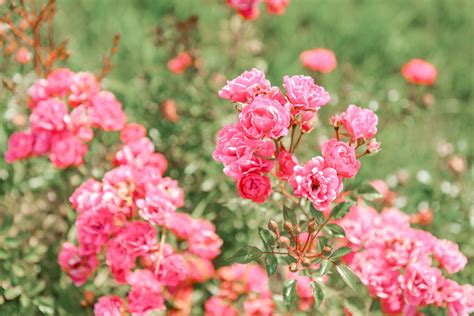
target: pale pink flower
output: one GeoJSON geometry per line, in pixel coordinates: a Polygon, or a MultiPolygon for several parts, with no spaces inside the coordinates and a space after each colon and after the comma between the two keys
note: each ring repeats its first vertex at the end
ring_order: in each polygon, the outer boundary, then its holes
{"type": "Polygon", "coordinates": [[[294,155],[289,152],[285,150],[281,149],[279,154],[278,157],[278,168],[276,173],[279,178],[283,180],[288,180],[294,173],[294,168],[297,164],[298,166],[298,161],[294,155]]]}
{"type": "Polygon", "coordinates": [[[47,80],[45,79],[38,79],[28,90],[28,97],[29,95],[28,105],[31,109],[32,108],[36,107],[37,103],[44,100],[48,99],[50,96],[47,90],[48,84],[47,80]]]}
{"type": "Polygon", "coordinates": [[[157,185],[158,189],[160,189],[173,205],[177,208],[184,206],[184,193],[183,189],[179,187],[179,185],[177,181],[169,177],[165,177],[160,180],[157,185]]]}
{"type": "Polygon", "coordinates": [[[80,286],[84,284],[95,270],[98,265],[97,259],[95,255],[82,255],[76,246],[66,241],[62,246],[61,250],[58,257],[58,262],[61,268],[64,272],[68,274],[71,279],[76,286],[80,286]]]}
{"type": "Polygon", "coordinates": [[[311,111],[315,112],[321,107],[329,103],[331,98],[328,92],[322,87],[315,84],[313,78],[301,75],[296,75],[291,77],[287,76],[283,78],[284,82],[284,86],[287,92],[287,96],[292,105],[300,110],[311,111]]]}
{"type": "Polygon", "coordinates": [[[444,279],[439,269],[417,264],[411,264],[406,269],[404,274],[398,278],[403,290],[406,301],[411,305],[421,305],[432,304],[438,301],[438,297],[440,294],[438,290],[444,285],[444,279]]]}
{"type": "Polygon", "coordinates": [[[375,137],[374,139],[369,140],[369,142],[367,144],[367,151],[370,153],[375,153],[379,152],[381,147],[381,143],[376,141],[375,137]]]}
{"type": "Polygon", "coordinates": [[[17,50],[16,55],[16,61],[21,64],[25,64],[29,63],[32,59],[33,55],[26,47],[21,47],[17,50]]]}
{"type": "Polygon", "coordinates": [[[434,255],[437,260],[441,266],[449,273],[455,273],[463,269],[467,263],[467,258],[460,252],[457,244],[448,240],[438,240],[434,245],[434,255]]]}
{"type": "Polygon", "coordinates": [[[99,210],[80,213],[76,221],[77,231],[77,236],[82,254],[94,254],[99,253],[103,245],[108,241],[109,237],[115,230],[113,215],[108,209],[104,208],[97,209],[99,210]]]}
{"type": "Polygon", "coordinates": [[[162,257],[159,270],[157,274],[157,278],[163,285],[167,286],[174,287],[185,280],[188,276],[189,272],[187,263],[182,255],[173,253],[169,255],[162,257]]]}
{"type": "Polygon", "coordinates": [[[91,107],[89,113],[90,120],[93,126],[100,128],[107,131],[115,131],[119,130],[123,128],[126,122],[127,118],[125,114],[119,101],[117,101],[113,93],[106,91],[101,91],[92,97],[91,98],[91,107]]]}
{"type": "Polygon", "coordinates": [[[143,125],[136,123],[129,123],[124,126],[120,133],[120,140],[124,143],[126,144],[130,142],[138,140],[146,136],[147,133],[145,128],[143,125]]]}
{"type": "Polygon", "coordinates": [[[352,206],[349,210],[348,214],[339,222],[339,225],[345,229],[347,241],[348,240],[353,248],[353,249],[357,249],[361,247],[371,236],[373,232],[374,228],[374,222],[378,215],[377,211],[371,207],[364,207],[357,205],[359,206],[352,206]]]}
{"type": "Polygon", "coordinates": [[[98,302],[94,306],[94,316],[121,316],[124,308],[124,304],[123,299],[115,295],[110,295],[108,296],[103,296],[98,299],[98,302]]]}
{"type": "Polygon", "coordinates": [[[33,148],[31,153],[35,156],[39,156],[45,154],[49,152],[51,148],[51,144],[53,135],[56,132],[44,131],[37,131],[33,134],[34,140],[33,148]]]}
{"type": "Polygon", "coordinates": [[[162,293],[162,285],[150,270],[138,270],[127,275],[127,283],[131,284],[131,289],[127,296],[128,302],[128,311],[134,316],[143,316],[153,311],[165,309],[164,300],[162,293]]]}
{"type": "Polygon", "coordinates": [[[402,68],[401,72],[405,79],[409,82],[413,84],[422,85],[428,86],[433,85],[436,80],[437,75],[437,71],[435,67],[430,63],[421,59],[412,59],[406,64],[402,68]]]}
{"type": "Polygon", "coordinates": [[[180,212],[176,212],[171,215],[169,220],[167,224],[167,228],[175,235],[180,239],[188,239],[193,229],[192,224],[194,219],[188,214],[180,212]]]}
{"type": "Polygon", "coordinates": [[[89,179],[76,188],[72,195],[70,196],[69,201],[72,205],[75,210],[80,213],[94,209],[94,207],[100,203],[102,196],[102,183],[93,179],[89,179]]]}
{"type": "Polygon", "coordinates": [[[4,157],[7,163],[12,163],[16,160],[23,159],[30,157],[32,154],[34,143],[34,136],[28,133],[22,132],[15,132],[8,138],[8,148],[6,152],[4,157]]]}
{"type": "Polygon", "coordinates": [[[205,259],[213,259],[220,254],[220,249],[223,243],[222,239],[213,231],[204,227],[197,222],[196,223],[193,229],[193,233],[189,236],[188,243],[189,252],[197,255],[205,259]]]}
{"type": "Polygon", "coordinates": [[[247,265],[244,265],[245,276],[243,280],[245,285],[245,290],[248,292],[253,292],[265,295],[269,293],[269,279],[267,274],[264,268],[257,264],[251,264],[247,265]]]}
{"type": "Polygon", "coordinates": [[[135,204],[140,208],[139,215],[145,220],[153,224],[157,225],[162,226],[166,225],[172,214],[175,212],[176,208],[172,203],[166,196],[159,188],[151,188],[146,192],[146,196],[142,199],[138,199],[135,204]]]}
{"type": "Polygon", "coordinates": [[[193,60],[191,56],[188,52],[182,52],[170,60],[168,62],[168,68],[172,73],[177,74],[181,74],[185,72],[188,67],[192,66],[193,62],[193,60]]]}
{"type": "Polygon", "coordinates": [[[30,120],[31,126],[33,131],[39,130],[54,131],[61,131],[65,129],[66,125],[65,120],[68,114],[68,110],[66,105],[58,99],[52,98],[54,99],[50,99],[39,101],[34,108],[30,116],[30,120]]]}
{"type": "Polygon", "coordinates": [[[120,284],[125,284],[127,276],[136,265],[135,259],[122,245],[117,239],[112,239],[107,243],[106,248],[106,262],[110,269],[112,275],[115,281],[120,284]]]}
{"type": "Polygon", "coordinates": [[[351,136],[354,140],[359,138],[368,139],[374,136],[377,132],[378,117],[375,113],[368,109],[363,109],[354,105],[349,105],[345,112],[340,115],[340,120],[342,125],[345,129],[351,136]]]}
{"type": "Polygon", "coordinates": [[[154,152],[155,147],[149,138],[143,137],[142,138],[132,141],[126,144],[116,153],[115,158],[115,164],[131,165],[139,167],[139,168],[147,165],[149,158],[154,152]]]}
{"type": "Polygon", "coordinates": [[[242,111],[239,115],[240,126],[248,138],[259,139],[266,137],[271,138],[278,138],[287,134],[290,121],[290,114],[288,109],[282,106],[279,102],[262,95],[254,98],[252,102],[244,107],[242,111]]]}
{"type": "Polygon", "coordinates": [[[259,15],[259,9],[258,7],[261,1],[262,0],[226,0],[227,4],[239,14],[243,19],[248,20],[252,20],[256,19],[259,15]]]}
{"type": "Polygon", "coordinates": [[[244,302],[244,310],[247,316],[272,316],[275,308],[275,305],[271,297],[258,297],[256,298],[247,298],[244,302]]]}
{"type": "Polygon", "coordinates": [[[333,138],[324,143],[321,148],[323,158],[325,162],[325,166],[333,168],[337,171],[338,175],[346,178],[350,178],[355,176],[358,172],[360,168],[360,161],[356,157],[356,153],[355,148],[343,142],[333,138]]]}
{"type": "Polygon", "coordinates": [[[90,105],[91,99],[94,96],[100,91],[100,84],[94,75],[90,73],[86,72],[81,72],[74,74],[71,80],[70,88],[71,94],[69,97],[69,102],[72,107],[75,107],[81,104],[88,106],[90,105]]]}
{"type": "Polygon", "coordinates": [[[91,141],[94,135],[90,122],[88,114],[88,108],[83,105],[80,105],[72,110],[69,115],[69,130],[82,140],[86,142],[91,141]]]}
{"type": "Polygon", "coordinates": [[[337,63],[335,53],[329,49],[321,48],[316,48],[309,50],[303,51],[300,55],[300,59],[304,66],[308,69],[313,71],[317,71],[323,73],[329,73],[333,71],[336,67],[337,63]]]}
{"type": "MultiPolygon", "coordinates": [[[[249,71],[246,71],[231,81],[227,81],[227,85],[222,88],[219,92],[219,96],[224,99],[227,99],[233,102],[246,102],[252,99],[257,95],[269,91],[271,86],[270,82],[266,80],[264,72],[255,68],[254,68],[249,71]]],[[[239,2],[242,0],[230,0],[235,2],[239,2]]]]}
{"type": "Polygon", "coordinates": [[[283,15],[286,9],[290,2],[290,0],[265,0],[265,4],[267,5],[267,12],[271,14],[279,15],[283,15]]]}
{"type": "Polygon", "coordinates": [[[66,168],[72,166],[78,166],[83,164],[84,157],[87,153],[88,149],[86,145],[80,141],[77,137],[71,134],[66,132],[67,133],[54,135],[52,141],[51,152],[49,158],[54,165],[59,168],[66,168]]]}
{"type": "Polygon", "coordinates": [[[293,190],[295,195],[299,197],[308,198],[313,204],[315,208],[322,211],[326,210],[330,207],[330,203],[336,199],[342,189],[342,181],[338,176],[336,170],[332,168],[325,167],[324,159],[321,157],[314,157],[303,166],[298,165],[294,167],[294,175],[289,179],[289,183],[293,190]]]}
{"type": "Polygon", "coordinates": [[[294,108],[293,114],[293,118],[294,116],[296,122],[300,125],[301,131],[301,132],[306,133],[311,133],[314,128],[314,124],[317,120],[317,113],[312,111],[302,111],[295,109],[294,108]]]}
{"type": "Polygon", "coordinates": [[[47,85],[46,90],[49,95],[53,96],[64,97],[70,93],[70,87],[74,73],[66,68],[59,68],[50,73],[47,78],[47,85]]]}
{"type": "Polygon", "coordinates": [[[271,194],[272,190],[271,183],[269,178],[256,173],[249,173],[243,175],[239,180],[237,184],[237,188],[239,193],[242,198],[249,199],[256,203],[262,204],[271,194]]]}

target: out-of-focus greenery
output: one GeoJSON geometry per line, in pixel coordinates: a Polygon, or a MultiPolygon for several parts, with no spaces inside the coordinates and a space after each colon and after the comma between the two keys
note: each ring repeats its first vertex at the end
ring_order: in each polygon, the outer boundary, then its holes
{"type": "MultiPolygon", "coordinates": [[[[474,222],[472,163],[474,157],[472,88],[474,3],[469,0],[386,1],[374,0],[293,0],[283,17],[271,16],[263,12],[258,20],[244,23],[220,0],[144,0],[140,1],[110,0],[58,0],[56,30],[61,38],[69,37],[72,57],[64,64],[75,71],[83,70],[100,71],[102,54],[110,48],[112,36],[118,32],[122,38],[119,54],[113,60],[117,67],[103,82],[105,87],[118,95],[130,119],[145,125],[157,147],[170,161],[170,175],[177,178],[187,194],[185,210],[213,220],[225,244],[218,265],[239,246],[258,243],[256,227],[265,224],[276,212],[250,203],[242,204],[229,178],[222,173],[222,167],[211,159],[216,131],[236,118],[231,104],[217,98],[217,90],[229,79],[254,66],[264,68],[273,85],[280,85],[284,74],[309,74],[297,59],[301,51],[315,47],[328,47],[336,52],[339,67],[331,74],[315,78],[332,93],[333,103],[320,111],[321,125],[304,142],[302,156],[307,158],[318,154],[318,144],[329,135],[326,122],[329,117],[352,103],[376,110],[380,119],[378,139],[384,148],[377,156],[364,158],[360,177],[365,180],[384,179],[401,194],[396,204],[410,214],[427,207],[433,208],[433,224],[424,227],[439,237],[456,241],[470,260],[468,267],[454,278],[463,283],[474,283],[474,242],[472,238],[474,222]],[[409,87],[400,74],[401,65],[416,56],[432,62],[438,69],[438,81],[434,87],[417,91],[431,93],[435,100],[431,106],[416,105],[408,100],[409,87]],[[172,75],[165,64],[173,56],[175,44],[180,35],[175,26],[177,20],[182,21],[193,15],[198,17],[197,29],[190,32],[190,42],[200,60],[200,66],[182,75],[172,75]],[[163,119],[162,103],[171,97],[176,103],[180,120],[176,123],[163,119]],[[156,27],[163,28],[162,41],[157,38],[156,27]]],[[[59,270],[56,260],[60,243],[65,240],[75,216],[66,201],[75,186],[91,175],[100,176],[107,168],[98,157],[106,157],[117,135],[102,135],[88,153],[86,166],[77,170],[57,171],[43,157],[9,165],[0,160],[0,315],[24,315],[47,314],[75,315],[87,313],[79,305],[82,295],[59,270]]],[[[25,112],[25,104],[15,104],[10,93],[2,87],[0,91],[0,152],[4,153],[8,135],[18,128],[12,122],[13,117],[25,112]]],[[[29,76],[24,77],[26,68],[0,61],[2,77],[14,78],[26,86],[34,80],[29,76]]]]}

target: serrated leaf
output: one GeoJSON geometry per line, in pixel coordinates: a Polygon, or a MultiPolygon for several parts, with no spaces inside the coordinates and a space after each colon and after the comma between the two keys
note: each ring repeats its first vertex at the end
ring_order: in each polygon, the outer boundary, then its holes
{"type": "Polygon", "coordinates": [[[327,223],[324,227],[324,230],[332,236],[337,237],[345,237],[345,234],[344,229],[340,226],[336,224],[332,223],[328,224],[327,223]]]}
{"type": "Polygon", "coordinates": [[[330,214],[330,217],[334,219],[339,219],[344,217],[348,212],[350,208],[354,203],[350,202],[344,202],[336,205],[332,210],[330,214]]]}
{"type": "Polygon", "coordinates": [[[315,300],[316,304],[316,305],[318,308],[321,304],[324,298],[324,294],[320,286],[316,281],[312,281],[311,284],[312,289],[313,287],[313,296],[315,300]]]}
{"type": "Polygon", "coordinates": [[[310,212],[312,216],[316,219],[317,224],[321,224],[326,220],[323,213],[320,211],[316,210],[312,204],[310,206],[310,212]]]}
{"type": "Polygon", "coordinates": [[[294,210],[289,208],[286,206],[284,206],[283,211],[283,216],[285,221],[287,221],[291,222],[292,225],[296,225],[297,223],[296,214],[294,210]]]}
{"type": "Polygon", "coordinates": [[[275,243],[275,241],[270,231],[261,227],[258,228],[259,234],[259,235],[266,249],[272,249],[272,245],[273,247],[275,243]]]}
{"type": "Polygon", "coordinates": [[[242,248],[236,253],[225,261],[229,262],[227,263],[248,263],[254,261],[262,256],[262,252],[256,247],[252,246],[247,246],[242,248]]]}
{"type": "Polygon", "coordinates": [[[332,259],[336,259],[344,256],[352,252],[352,249],[348,247],[342,247],[337,249],[330,255],[331,260],[332,259]]]}
{"type": "Polygon", "coordinates": [[[356,287],[356,277],[351,269],[347,266],[343,264],[337,264],[336,269],[338,273],[346,284],[353,290],[355,291],[356,287]]]}
{"type": "Polygon", "coordinates": [[[265,257],[264,262],[264,263],[268,276],[269,276],[273,275],[276,271],[278,263],[276,256],[273,254],[269,254],[265,257]]]}
{"type": "Polygon", "coordinates": [[[327,260],[325,260],[321,263],[319,272],[321,276],[324,276],[330,269],[332,265],[331,261],[327,260]]]}
{"type": "Polygon", "coordinates": [[[293,279],[286,282],[283,289],[283,300],[286,308],[289,312],[291,309],[291,307],[296,300],[296,280],[293,279]]]}

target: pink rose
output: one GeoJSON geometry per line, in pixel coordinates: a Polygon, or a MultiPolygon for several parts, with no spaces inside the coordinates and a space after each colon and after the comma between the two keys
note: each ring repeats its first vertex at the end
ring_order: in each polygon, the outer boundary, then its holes
{"type": "Polygon", "coordinates": [[[437,76],[437,72],[435,67],[431,64],[421,59],[413,59],[403,66],[402,70],[402,74],[407,81],[413,84],[429,86],[434,84],[437,76]]]}
{"type": "Polygon", "coordinates": [[[184,206],[184,192],[179,186],[177,181],[169,177],[166,177],[161,179],[157,185],[157,186],[164,194],[175,207],[178,208],[184,206]]]}
{"type": "Polygon", "coordinates": [[[153,227],[149,223],[138,221],[134,221],[136,222],[131,222],[114,237],[115,242],[122,247],[129,254],[134,258],[145,255],[147,253],[157,249],[156,233],[153,227]]]}
{"type": "Polygon", "coordinates": [[[121,316],[124,309],[124,304],[123,299],[115,295],[111,295],[109,296],[104,296],[100,297],[98,301],[94,306],[94,316],[121,316]]]}
{"type": "Polygon", "coordinates": [[[286,9],[290,2],[290,0],[265,0],[265,4],[267,5],[267,12],[271,14],[279,15],[283,15],[286,9]]]}
{"type": "Polygon", "coordinates": [[[100,203],[102,196],[102,191],[103,187],[102,183],[93,179],[89,179],[76,188],[72,195],[70,196],[69,201],[72,205],[75,210],[80,213],[91,210],[100,203]]]}
{"type": "Polygon", "coordinates": [[[467,259],[459,250],[458,245],[448,240],[438,240],[434,245],[434,255],[437,260],[442,267],[449,273],[455,273],[463,269],[467,263],[467,259]]]}
{"type": "Polygon", "coordinates": [[[392,315],[401,314],[404,309],[405,304],[404,299],[402,295],[392,295],[388,297],[381,299],[380,304],[381,302],[381,307],[382,311],[386,314],[392,315]]]}
{"type": "Polygon", "coordinates": [[[226,0],[227,4],[233,9],[245,20],[252,20],[256,19],[259,15],[259,9],[258,7],[261,1],[262,0],[226,0]]]}
{"type": "Polygon", "coordinates": [[[350,178],[355,176],[358,172],[360,168],[360,161],[358,161],[356,157],[356,153],[355,148],[345,143],[334,138],[326,142],[322,146],[322,155],[324,159],[326,167],[332,168],[336,170],[339,176],[346,178],[350,178]]]}
{"type": "Polygon", "coordinates": [[[342,183],[335,169],[329,167],[325,167],[325,163],[323,157],[314,157],[303,166],[298,165],[294,167],[294,174],[289,180],[289,184],[293,189],[295,196],[308,198],[313,204],[316,209],[323,211],[330,208],[330,203],[336,199],[342,189],[342,183]]]}
{"type": "Polygon", "coordinates": [[[130,254],[122,245],[117,239],[110,239],[106,245],[106,262],[111,272],[112,276],[117,283],[121,284],[125,284],[127,276],[136,265],[135,257],[130,254]]]}
{"type": "Polygon", "coordinates": [[[284,86],[287,92],[287,97],[294,107],[302,110],[315,112],[321,107],[329,103],[331,98],[328,92],[322,87],[315,84],[313,78],[301,75],[296,75],[291,77],[287,76],[283,77],[284,82],[284,86]]]}
{"type": "Polygon", "coordinates": [[[192,226],[193,218],[188,214],[180,212],[175,212],[171,217],[168,223],[167,224],[168,229],[177,237],[180,239],[188,239],[192,231],[192,226]]]}
{"type": "Polygon", "coordinates": [[[82,140],[86,142],[93,140],[94,133],[91,127],[89,117],[89,113],[88,108],[83,105],[79,105],[79,106],[75,108],[70,112],[69,119],[69,130],[82,140]]]}
{"type": "Polygon", "coordinates": [[[77,238],[79,242],[81,253],[86,255],[99,253],[102,247],[108,240],[110,235],[116,230],[112,213],[105,208],[100,208],[99,210],[80,213],[76,221],[77,231],[77,238]]]}
{"type": "Polygon", "coordinates": [[[279,102],[271,99],[266,96],[257,96],[251,103],[244,107],[239,116],[239,120],[243,131],[249,138],[260,139],[265,137],[272,138],[278,138],[287,134],[290,121],[290,114],[287,108],[283,107],[279,102]]]}
{"type": "Polygon", "coordinates": [[[162,293],[162,285],[150,270],[138,270],[127,275],[127,282],[131,285],[131,289],[128,295],[128,311],[132,313],[132,315],[145,315],[153,311],[165,309],[164,300],[162,293]]]}
{"type": "Polygon", "coordinates": [[[252,200],[253,202],[261,204],[269,197],[272,191],[271,183],[269,178],[261,175],[257,173],[248,173],[241,177],[237,184],[237,188],[241,197],[252,200]]]}
{"type": "Polygon", "coordinates": [[[17,50],[16,55],[16,61],[21,64],[25,64],[29,63],[32,59],[33,56],[31,52],[25,47],[21,47],[17,50]]]}
{"type": "Polygon", "coordinates": [[[47,88],[48,84],[46,79],[38,79],[28,90],[28,97],[29,95],[28,105],[31,109],[32,108],[36,107],[37,103],[44,100],[48,99],[50,96],[47,90],[47,88]]]}
{"type": "Polygon", "coordinates": [[[432,304],[437,301],[437,296],[441,294],[437,290],[443,286],[444,279],[439,269],[414,263],[408,266],[405,271],[404,275],[399,278],[407,302],[411,305],[421,305],[432,304]]]}
{"type": "Polygon", "coordinates": [[[293,175],[295,166],[298,165],[298,161],[294,155],[289,152],[285,150],[280,150],[280,152],[278,156],[278,168],[277,173],[276,173],[279,178],[283,180],[287,180],[293,175]]]}
{"type": "Polygon", "coordinates": [[[8,148],[5,154],[5,159],[7,163],[12,163],[16,160],[30,157],[32,154],[34,141],[34,137],[30,134],[23,132],[14,132],[10,137],[8,141],[8,148]]]}
{"type": "Polygon", "coordinates": [[[87,146],[82,143],[78,138],[71,134],[67,133],[54,135],[52,142],[51,152],[49,158],[54,165],[59,168],[66,168],[72,166],[77,166],[81,165],[86,154],[88,150],[87,146]]]}
{"type": "Polygon", "coordinates": [[[94,75],[90,73],[86,72],[80,72],[73,75],[71,80],[70,87],[71,94],[69,97],[69,102],[72,107],[75,107],[81,104],[85,104],[84,105],[89,107],[91,98],[97,94],[100,90],[100,84],[94,75]]]}
{"type": "Polygon", "coordinates": [[[53,96],[64,97],[70,93],[70,87],[74,73],[66,68],[61,68],[55,70],[48,75],[47,80],[47,85],[46,89],[49,95],[53,96]]]}
{"type": "MultiPolygon", "coordinates": [[[[264,72],[255,68],[254,67],[251,71],[246,71],[236,78],[230,81],[227,81],[227,85],[219,91],[219,96],[224,99],[227,99],[233,102],[246,102],[252,99],[257,95],[263,92],[269,91],[271,86],[269,81],[266,80],[264,72]]],[[[239,2],[239,0],[230,0],[233,2],[239,2]]]]}
{"type": "Polygon", "coordinates": [[[377,132],[378,117],[375,113],[370,110],[361,108],[354,105],[349,105],[345,112],[340,115],[340,120],[342,125],[351,136],[353,140],[361,138],[368,139],[374,136],[377,132]]]}
{"type": "Polygon", "coordinates": [[[238,312],[236,308],[235,308],[223,299],[217,296],[213,296],[207,300],[204,306],[205,311],[204,315],[207,316],[220,316],[224,315],[229,316],[237,316],[238,312]]]}
{"type": "Polygon", "coordinates": [[[335,69],[337,64],[336,57],[333,51],[323,48],[318,48],[310,50],[303,51],[300,56],[300,60],[306,68],[313,71],[317,71],[323,73],[330,73],[335,69]]]}
{"type": "Polygon", "coordinates": [[[116,153],[114,163],[122,165],[132,165],[136,166],[140,168],[147,165],[149,158],[154,152],[155,147],[149,138],[143,137],[141,138],[127,143],[116,153]]]}
{"type": "Polygon", "coordinates": [[[215,232],[200,225],[195,225],[193,228],[193,233],[189,237],[188,242],[189,252],[197,255],[205,259],[213,259],[220,254],[220,249],[223,243],[222,239],[218,236],[215,232]]]}
{"type": "Polygon", "coordinates": [[[91,99],[91,107],[89,113],[90,120],[93,126],[100,128],[106,131],[115,131],[119,130],[123,128],[126,122],[127,118],[124,112],[123,112],[121,104],[116,100],[115,96],[110,92],[106,91],[102,91],[94,95],[91,99]]]}
{"type": "Polygon", "coordinates": [[[144,126],[140,124],[136,123],[129,123],[124,126],[120,133],[120,140],[124,143],[126,144],[133,141],[146,137],[147,132],[144,126]]]}
{"type": "Polygon", "coordinates": [[[159,272],[158,270],[157,276],[158,280],[165,286],[174,287],[178,285],[185,280],[188,276],[188,266],[183,256],[179,254],[171,254],[162,257],[159,272]]]}
{"type": "Polygon", "coordinates": [[[192,66],[193,62],[193,60],[191,56],[188,52],[181,52],[175,57],[168,61],[168,68],[172,73],[177,74],[181,74],[185,72],[188,67],[192,66]]]}
{"type": "Polygon", "coordinates": [[[33,156],[39,156],[45,154],[49,152],[51,148],[51,144],[53,136],[55,132],[43,131],[35,131],[34,135],[34,143],[32,151],[33,156]]]}
{"type": "Polygon", "coordinates": [[[186,258],[188,263],[189,278],[192,282],[201,283],[211,279],[214,275],[215,270],[211,260],[201,258],[197,256],[192,256],[188,255],[186,258]]]}
{"type": "Polygon", "coordinates": [[[176,208],[172,203],[165,195],[161,190],[155,187],[147,190],[146,195],[143,199],[138,199],[135,204],[140,208],[139,215],[145,220],[153,224],[157,225],[162,226],[166,225],[171,216],[175,212],[176,208]]]}
{"type": "Polygon", "coordinates": [[[68,110],[66,105],[58,99],[49,99],[45,100],[39,101],[33,110],[30,119],[31,127],[33,131],[39,130],[54,131],[61,131],[65,129],[66,125],[65,120],[68,114],[68,110]]]}
{"type": "Polygon", "coordinates": [[[97,259],[95,255],[82,255],[77,248],[72,244],[67,242],[62,245],[62,247],[58,257],[58,262],[62,270],[67,273],[75,285],[79,286],[83,285],[94,271],[98,265],[97,259]]]}
{"type": "Polygon", "coordinates": [[[275,308],[275,305],[271,297],[259,297],[257,298],[248,298],[244,303],[244,310],[247,316],[269,316],[273,315],[273,312],[275,308]]]}

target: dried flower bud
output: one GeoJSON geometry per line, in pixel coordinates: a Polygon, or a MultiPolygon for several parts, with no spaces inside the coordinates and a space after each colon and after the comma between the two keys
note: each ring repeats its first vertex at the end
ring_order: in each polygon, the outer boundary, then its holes
{"type": "Polygon", "coordinates": [[[332,248],[329,246],[325,246],[322,251],[322,252],[326,254],[331,252],[332,248]]]}
{"type": "Polygon", "coordinates": [[[278,239],[279,243],[283,245],[286,249],[287,248],[290,246],[290,242],[289,238],[288,238],[284,236],[280,236],[278,239]]]}
{"type": "Polygon", "coordinates": [[[277,223],[273,220],[270,220],[268,224],[268,229],[278,235],[278,227],[277,223]]]}
{"type": "Polygon", "coordinates": [[[308,222],[308,231],[310,234],[314,232],[315,230],[316,232],[317,227],[317,223],[315,218],[312,219],[312,220],[308,222]]]}
{"type": "Polygon", "coordinates": [[[301,228],[298,223],[294,228],[294,231],[298,234],[302,233],[301,232],[301,228]]]}
{"type": "Polygon", "coordinates": [[[297,263],[291,263],[289,266],[289,270],[292,272],[296,272],[298,271],[298,267],[297,263]]]}
{"type": "Polygon", "coordinates": [[[165,118],[170,121],[174,123],[178,122],[180,118],[177,112],[177,108],[176,103],[173,99],[168,99],[163,103],[162,108],[162,112],[165,118]]]}
{"type": "Polygon", "coordinates": [[[458,155],[453,155],[448,159],[447,163],[448,167],[451,171],[457,175],[461,175],[464,174],[467,168],[467,164],[465,160],[462,156],[458,155]]]}
{"type": "Polygon", "coordinates": [[[284,227],[286,231],[290,233],[293,232],[294,228],[292,224],[290,222],[286,221],[284,223],[284,227]]]}
{"type": "Polygon", "coordinates": [[[302,265],[307,267],[311,265],[311,260],[308,258],[303,258],[301,261],[302,265]]]}

